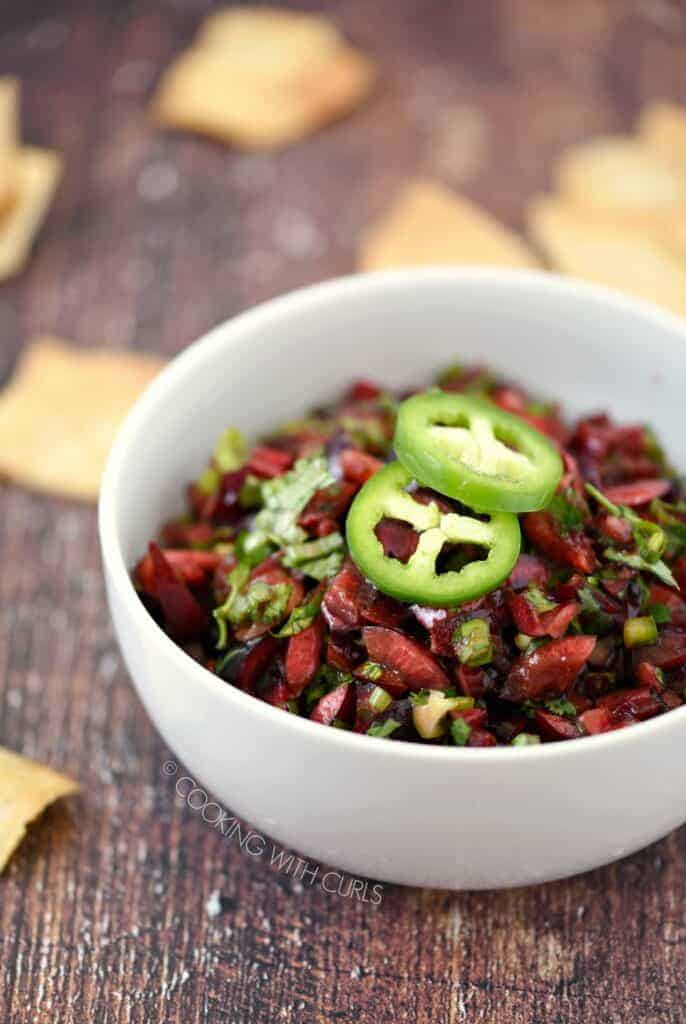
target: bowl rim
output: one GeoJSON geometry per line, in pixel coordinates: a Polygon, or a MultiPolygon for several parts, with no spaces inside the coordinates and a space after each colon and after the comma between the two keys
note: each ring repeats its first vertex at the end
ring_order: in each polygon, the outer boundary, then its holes
{"type": "Polygon", "coordinates": [[[496,764],[569,758],[622,747],[686,724],[686,705],[632,727],[582,738],[584,742],[560,742],[521,747],[462,748],[406,742],[371,743],[367,736],[344,730],[328,729],[301,716],[289,714],[221,680],[178,646],[151,617],[136,593],[121,547],[115,510],[116,497],[131,450],[136,446],[141,426],[164,399],[168,388],[201,363],[213,361],[216,352],[231,347],[245,331],[266,328],[296,308],[324,306],[333,298],[340,299],[351,293],[402,290],[426,284],[471,282],[484,287],[502,284],[536,294],[541,288],[565,297],[576,295],[581,301],[639,317],[648,327],[652,324],[681,335],[686,344],[686,322],[646,301],[598,285],[540,270],[518,270],[496,267],[456,267],[443,265],[353,274],[302,287],[256,305],[220,323],[173,357],[142,393],[128,413],[111,447],[102,480],[98,506],[98,527],[103,565],[111,586],[144,637],[165,658],[170,658],[194,683],[208,689],[230,708],[235,702],[244,709],[302,737],[302,743],[333,744],[350,752],[385,759],[406,759],[463,763],[463,759],[496,764]]]}

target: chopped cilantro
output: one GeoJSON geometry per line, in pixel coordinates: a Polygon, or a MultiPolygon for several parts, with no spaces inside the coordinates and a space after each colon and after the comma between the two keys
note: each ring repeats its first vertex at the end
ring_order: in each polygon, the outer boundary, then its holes
{"type": "Polygon", "coordinates": [[[304,433],[320,434],[324,438],[331,434],[334,429],[334,421],[324,416],[313,416],[303,418],[289,421],[281,425],[277,434],[285,434],[290,435],[304,433]]]}
{"type": "Polygon", "coordinates": [[[213,614],[219,630],[219,634],[217,646],[220,650],[225,647],[228,639],[227,626],[234,602],[237,602],[241,589],[247,585],[250,574],[250,567],[244,563],[239,563],[229,574],[227,578],[229,589],[228,595],[222,605],[213,610],[213,614]]]}
{"type": "Polygon", "coordinates": [[[342,547],[341,550],[333,553],[325,558],[313,560],[302,565],[299,569],[305,574],[312,578],[320,581],[330,579],[336,575],[342,567],[344,555],[342,547]]]}
{"type": "Polygon", "coordinates": [[[321,592],[315,594],[309,601],[304,604],[297,606],[291,613],[287,621],[275,635],[280,638],[294,636],[308,628],[313,624],[319,612],[323,596],[321,592]]]}
{"type": "Polygon", "coordinates": [[[574,704],[570,701],[563,697],[559,697],[545,702],[546,709],[552,713],[561,716],[577,717],[577,710],[574,704]]]}
{"type": "Polygon", "coordinates": [[[638,599],[640,608],[645,612],[650,596],[650,589],[643,577],[637,576],[632,580],[628,580],[626,590],[621,594],[622,598],[629,592],[629,588],[631,588],[631,596],[633,604],[638,599]]]}
{"type": "Polygon", "coordinates": [[[577,595],[580,600],[582,608],[582,611],[595,613],[601,611],[600,606],[595,596],[589,586],[584,586],[578,590],[577,595]]]}
{"type": "Polygon", "coordinates": [[[315,678],[302,693],[308,713],[319,699],[342,684],[352,682],[353,678],[350,674],[340,671],[328,665],[324,664],[318,668],[315,678]]]}
{"type": "Polygon", "coordinates": [[[401,723],[391,718],[389,718],[384,721],[379,723],[373,723],[367,731],[367,735],[374,737],[381,738],[389,737],[400,727],[401,723]]]}
{"type": "Polygon", "coordinates": [[[588,586],[584,586],[576,593],[581,604],[581,612],[588,627],[593,632],[599,634],[603,634],[607,632],[612,628],[614,621],[610,615],[602,610],[600,605],[592,589],[588,586]]]}
{"type": "Polygon", "coordinates": [[[255,534],[249,531],[242,531],[236,539],[235,546],[235,555],[239,563],[245,564],[250,567],[255,567],[265,560],[274,550],[274,547],[259,534],[255,534]]]}
{"type": "Polygon", "coordinates": [[[328,471],[327,461],[323,454],[319,454],[298,460],[292,470],[282,476],[266,481],[262,485],[262,495],[263,507],[255,517],[253,531],[279,546],[299,544],[306,540],[306,533],[297,523],[297,519],[315,492],[332,485],[335,481],[328,471]]]}
{"type": "Polygon", "coordinates": [[[594,498],[598,504],[613,515],[618,516],[623,518],[622,509],[624,507],[630,513],[629,507],[616,505],[607,498],[603,493],[590,483],[585,483],[585,491],[594,498]]]}
{"type": "Polygon", "coordinates": [[[649,604],[646,610],[647,614],[651,616],[655,623],[660,624],[670,623],[672,619],[671,611],[668,606],[662,603],[649,604]]]}
{"type": "Polygon", "coordinates": [[[461,378],[465,372],[463,365],[457,363],[448,366],[438,374],[436,379],[439,386],[441,386],[455,381],[461,378]]]}
{"type": "Polygon", "coordinates": [[[645,452],[648,457],[659,466],[662,471],[669,470],[669,468],[664,451],[655,433],[652,428],[644,425],[643,430],[645,445],[645,452]]]}
{"type": "Polygon", "coordinates": [[[531,699],[527,699],[522,702],[521,709],[526,716],[530,718],[534,717],[537,710],[537,706],[531,699]]]}
{"type": "Polygon", "coordinates": [[[324,679],[317,677],[303,692],[306,708],[308,713],[317,701],[329,691],[329,687],[324,679]]]}
{"type": "Polygon", "coordinates": [[[669,569],[661,558],[667,546],[668,538],[661,526],[649,520],[643,519],[627,506],[614,504],[600,491],[588,482],[585,486],[587,492],[604,508],[613,515],[626,520],[631,524],[634,541],[637,549],[637,555],[625,555],[610,548],[604,553],[611,561],[620,562],[628,566],[646,571],[650,571],[669,586],[677,587],[669,569]]]}
{"type": "Polygon", "coordinates": [[[464,388],[464,394],[480,397],[488,397],[488,394],[496,384],[496,380],[492,374],[485,370],[481,370],[480,372],[472,376],[464,388]]]}
{"type": "Polygon", "coordinates": [[[222,675],[234,660],[239,660],[243,657],[244,649],[242,646],[237,646],[225,651],[217,660],[215,664],[214,670],[217,674],[222,675]]]}
{"type": "Polygon", "coordinates": [[[549,402],[531,401],[526,406],[526,410],[529,414],[541,417],[547,417],[555,415],[556,411],[556,408],[554,404],[549,402]]]}
{"type": "Polygon", "coordinates": [[[420,706],[428,704],[430,691],[429,690],[421,689],[421,690],[410,693],[410,701],[413,706],[420,706]]]}
{"type": "Polygon", "coordinates": [[[657,498],[651,503],[650,508],[651,513],[666,532],[668,543],[667,550],[670,557],[675,558],[683,554],[686,550],[686,524],[680,516],[686,515],[686,506],[683,502],[673,503],[668,503],[657,498]]]}
{"type": "Polygon", "coordinates": [[[343,560],[343,538],[340,533],[336,532],[315,540],[305,541],[285,546],[283,565],[290,568],[296,568],[306,575],[318,580],[326,579],[336,574],[341,567],[343,560]]]}
{"type": "Polygon", "coordinates": [[[378,417],[369,417],[343,416],[340,421],[343,428],[352,438],[356,446],[363,449],[370,449],[375,452],[385,454],[390,450],[391,442],[387,432],[378,417]]]}
{"type": "Polygon", "coordinates": [[[260,506],[262,501],[262,481],[256,476],[252,474],[248,474],[240,491],[238,501],[241,508],[248,509],[256,508],[260,506]]]}
{"type": "Polygon", "coordinates": [[[564,493],[555,493],[545,510],[551,513],[560,532],[564,536],[575,530],[581,529],[584,524],[584,511],[580,506],[578,495],[572,488],[568,488],[564,493]]]}
{"type": "Polygon", "coordinates": [[[219,636],[217,646],[220,650],[227,645],[227,624],[237,626],[250,622],[269,624],[278,622],[285,614],[292,591],[291,585],[286,583],[269,584],[259,578],[249,582],[250,568],[246,563],[239,563],[228,576],[229,594],[223,603],[212,612],[219,629],[219,636]]]}
{"type": "Polygon", "coordinates": [[[327,664],[323,664],[318,668],[316,679],[324,682],[327,688],[327,692],[345,683],[350,683],[354,681],[351,674],[335,668],[327,664]]]}
{"type": "Polygon", "coordinates": [[[238,602],[239,607],[234,606],[234,621],[239,622],[246,618],[253,622],[261,622],[265,624],[270,624],[283,618],[292,592],[292,586],[287,583],[269,584],[262,580],[258,579],[251,583],[245,596],[245,613],[241,616],[240,602],[238,602]]]}
{"type": "Polygon", "coordinates": [[[392,395],[385,391],[377,397],[377,403],[382,410],[394,417],[397,413],[398,407],[398,402],[392,395]]]}
{"type": "Polygon", "coordinates": [[[650,572],[668,586],[678,589],[678,585],[669,568],[661,559],[654,562],[650,562],[640,555],[621,552],[613,548],[606,548],[602,555],[609,561],[642,571],[650,572]]]}
{"type": "Polygon", "coordinates": [[[465,746],[469,740],[472,730],[470,725],[463,718],[456,718],[451,722],[450,731],[453,742],[458,746],[465,746]]]}

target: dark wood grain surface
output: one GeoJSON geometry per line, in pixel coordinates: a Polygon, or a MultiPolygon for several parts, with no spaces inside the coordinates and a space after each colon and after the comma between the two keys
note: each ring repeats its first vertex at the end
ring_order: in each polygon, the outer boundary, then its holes
{"type": "MultiPolygon", "coordinates": [[[[676,1023],[686,1020],[686,830],[607,869],[544,887],[494,894],[451,894],[386,887],[379,907],[304,884],[221,838],[178,798],[162,767],[169,756],[134,695],[114,644],[103,595],[93,507],[44,499],[7,485],[0,492],[0,742],[63,768],[84,782],[84,797],[48,811],[0,879],[0,1021],[15,1024],[94,1022],[276,1024],[417,1022],[676,1023]]],[[[381,75],[377,94],[357,115],[278,155],[237,154],[200,139],[158,134],[145,115],[145,102],[162,67],[188,38],[210,5],[202,0],[61,0],[5,4],[0,12],[0,71],[20,74],[24,85],[24,134],[30,142],[58,147],[66,156],[66,176],[28,271],[0,289],[0,380],[7,375],[25,338],[45,330],[84,345],[126,346],[172,355],[218,321],[278,292],[352,269],[356,236],[404,180],[416,173],[436,175],[482,202],[513,226],[520,226],[525,199],[548,183],[552,158],[565,144],[593,133],[628,128],[643,100],[664,96],[686,101],[686,6],[667,0],[350,0],[301,6],[331,11],[357,43],[378,57],[381,75]]]]}

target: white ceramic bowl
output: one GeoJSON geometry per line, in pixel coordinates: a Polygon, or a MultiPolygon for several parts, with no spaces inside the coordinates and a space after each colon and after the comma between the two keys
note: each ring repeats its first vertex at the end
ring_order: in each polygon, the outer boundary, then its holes
{"type": "Polygon", "coordinates": [[[189,770],[215,797],[261,832],[305,854],[355,874],[410,885],[463,889],[504,887],[544,881],[596,867],[642,847],[686,821],[686,707],[640,725],[611,734],[535,748],[462,749],[377,740],[323,727],[277,710],[220,681],[177,648],[146,613],[127,575],[164,519],[181,510],[183,485],[199,473],[221,429],[232,423],[253,437],[337,393],[353,379],[362,375],[398,387],[429,381],[437,369],[455,360],[477,360],[495,367],[540,395],[559,398],[570,413],[607,408],[621,420],[652,422],[678,465],[686,466],[686,432],[683,427],[686,368],[686,326],[649,306],[594,287],[533,272],[440,268],[352,277],[315,286],[265,304],[221,326],[176,358],[143,395],[129,416],[113,448],[101,490],[100,531],[109,601],[120,646],[136,688],[163,738],[189,770]]]}

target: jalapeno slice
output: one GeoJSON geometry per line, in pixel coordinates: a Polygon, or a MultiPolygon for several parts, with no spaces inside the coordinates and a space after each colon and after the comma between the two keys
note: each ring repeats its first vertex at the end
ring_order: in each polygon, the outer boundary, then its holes
{"type": "Polygon", "coordinates": [[[400,405],[394,444],[399,459],[421,483],[481,511],[503,511],[521,513],[545,507],[554,493],[563,471],[560,455],[552,442],[524,421],[483,399],[435,390],[411,397],[400,405]]]}
{"type": "Polygon", "coordinates": [[[521,537],[517,517],[507,512],[491,513],[484,519],[456,513],[442,513],[436,503],[420,504],[406,489],[414,477],[401,463],[395,462],[384,467],[368,480],[355,499],[347,516],[347,540],[351,555],[360,570],[381,591],[402,601],[441,607],[456,607],[495,589],[510,574],[519,554],[521,537]],[[406,563],[386,555],[374,529],[385,518],[397,519],[409,524],[420,534],[417,548],[406,563]],[[439,573],[436,566],[437,559],[445,544],[474,544],[488,552],[484,559],[471,561],[458,570],[439,573]]]}

